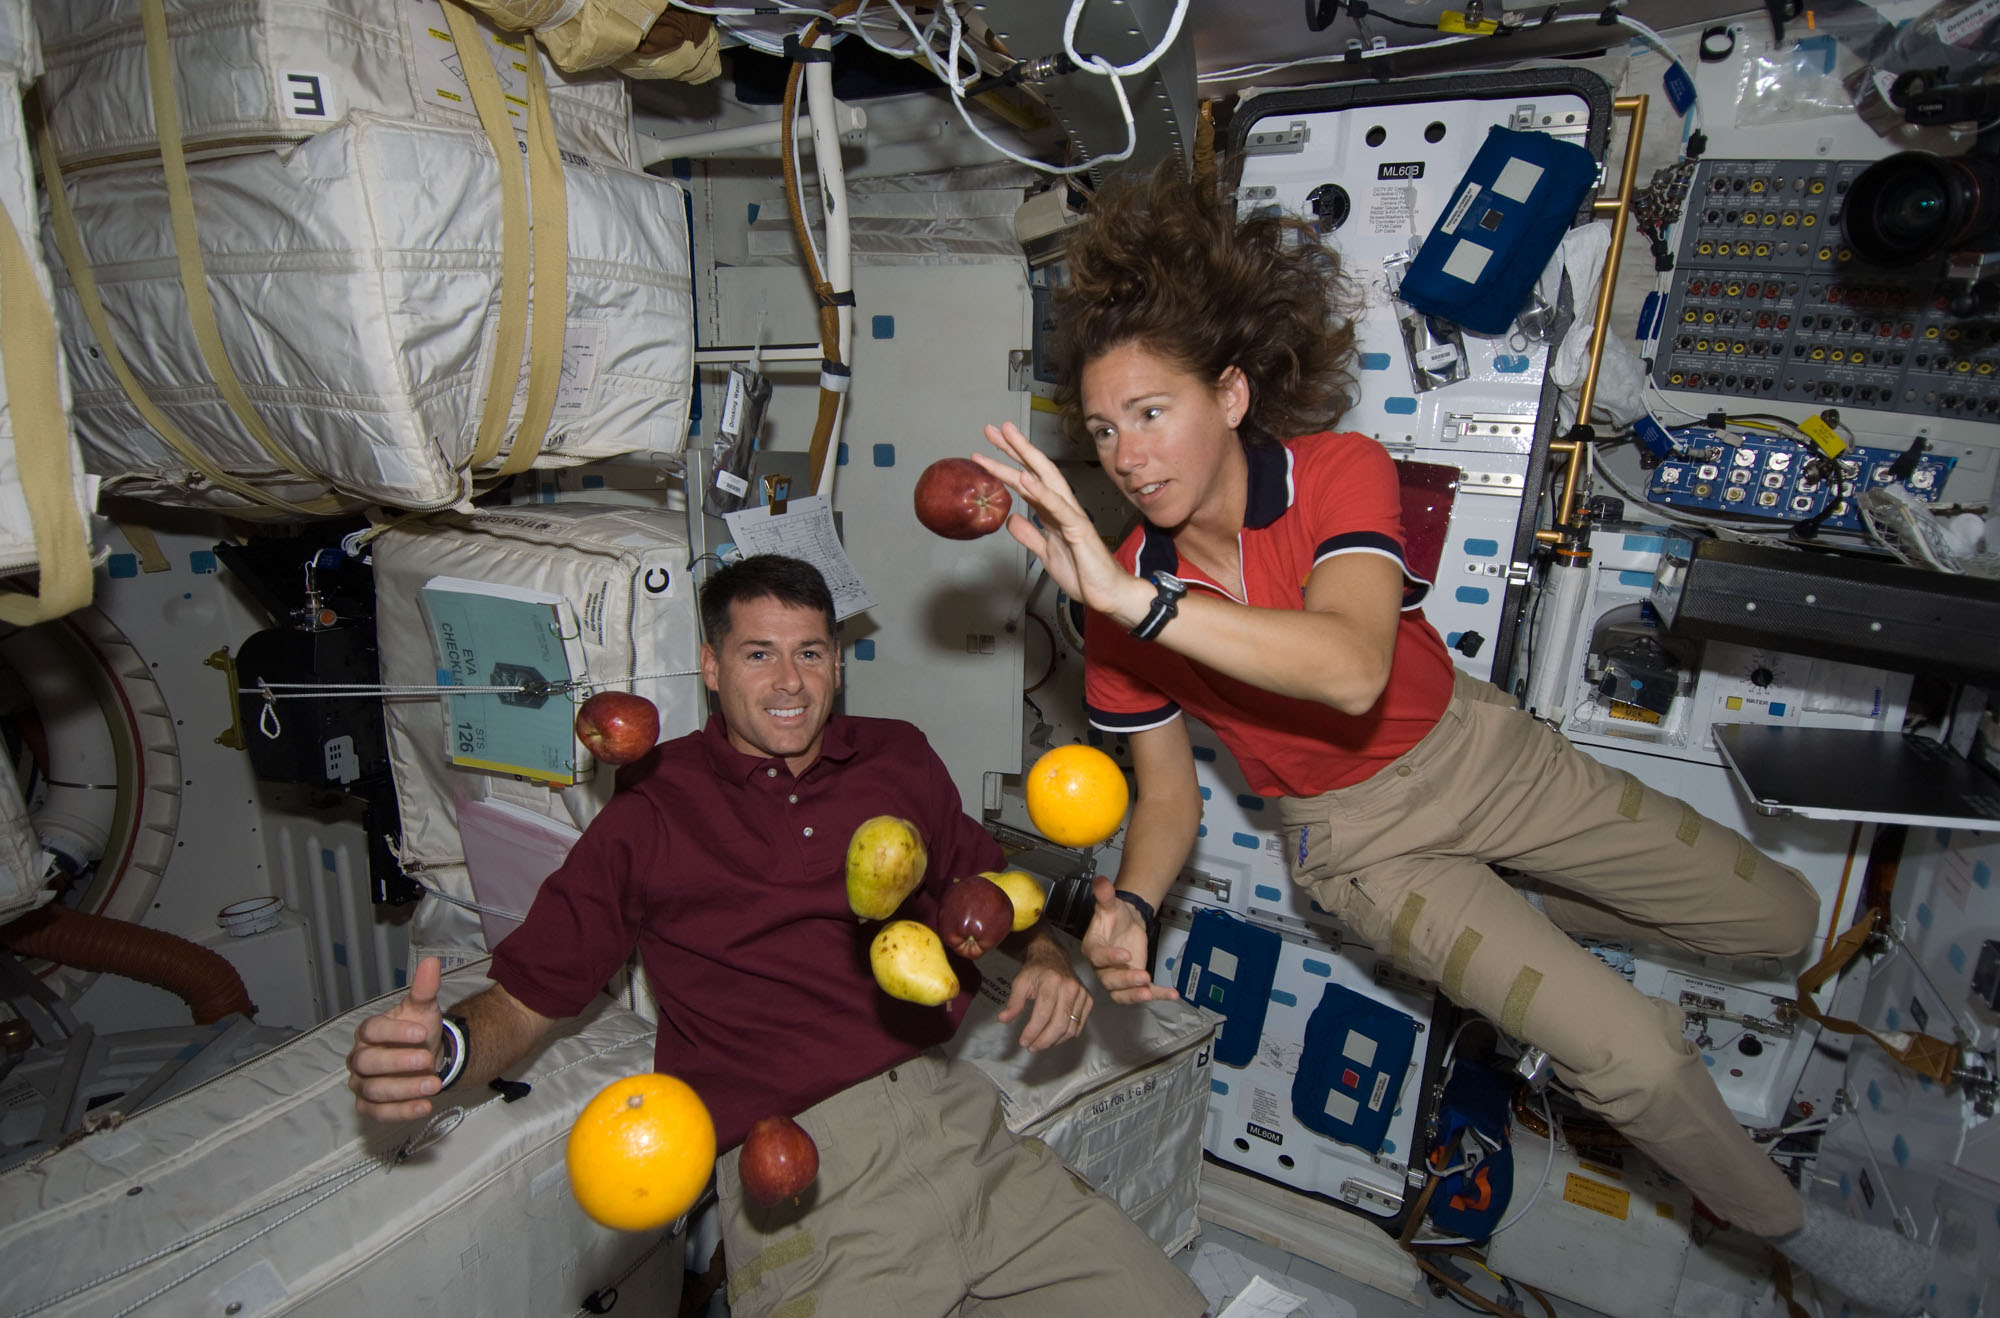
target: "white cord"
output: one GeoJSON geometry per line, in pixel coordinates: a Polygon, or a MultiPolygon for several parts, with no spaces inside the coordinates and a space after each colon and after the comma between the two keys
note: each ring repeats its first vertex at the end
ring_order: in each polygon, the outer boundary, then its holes
{"type": "Polygon", "coordinates": [[[1111,81],[1127,134],[1126,145],[1118,152],[1072,166],[1057,166],[1022,155],[996,141],[980,128],[965,104],[964,90],[967,82],[957,76],[956,64],[962,41],[962,21],[956,9],[949,6],[945,8],[950,28],[949,63],[942,66],[913,20],[897,0],[885,0],[920,44],[929,67],[945,84],[954,106],[970,131],[988,147],[1013,161],[1050,174],[1061,176],[1073,175],[1130,158],[1136,147],[1136,124],[1122,81],[1101,60],[1080,66],[1090,71],[1101,73],[1111,81]]]}
{"type": "Polygon", "coordinates": [[[1148,70],[1164,56],[1178,35],[1190,5],[1190,0],[1179,0],[1161,41],[1141,59],[1122,66],[1113,66],[1099,57],[1086,58],[1077,51],[1074,44],[1077,27],[1088,0],[1073,0],[1065,19],[1063,34],[1064,53],[1080,68],[1094,68],[1105,75],[1114,77],[1135,76],[1148,70]]]}

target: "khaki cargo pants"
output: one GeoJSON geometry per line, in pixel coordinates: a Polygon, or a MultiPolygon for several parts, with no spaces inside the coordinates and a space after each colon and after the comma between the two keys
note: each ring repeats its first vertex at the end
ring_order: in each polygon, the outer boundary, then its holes
{"type": "Polygon", "coordinates": [[[944,1315],[1055,1318],[1132,1314],[1193,1318],[1208,1307],[1201,1293],[1113,1201],[1087,1186],[1040,1140],[1017,1138],[1004,1125],[997,1089],[976,1068],[927,1053],[819,1103],[796,1118],[816,1142],[821,1160],[817,1181],[798,1205],[760,1206],[742,1196],[737,1148],[718,1160],[717,1179],[732,1318],[940,1318],[944,1315]]]}
{"type": "Polygon", "coordinates": [[[1546,1048],[1566,1084],[1722,1218],[1768,1238],[1801,1225],[1801,1199],[1777,1167],[1750,1141],[1724,1104],[1675,1006],[1642,995],[1563,932],[1647,937],[1703,953],[1739,957],[1790,957],[1806,946],[1817,928],[1817,896],[1801,874],[1766,857],[1740,835],[1578,750],[1551,728],[1519,711],[1494,686],[1459,673],[1448,710],[1421,743],[1363,783],[1315,797],[1279,801],[1292,876],[1344,924],[1403,969],[1436,982],[1450,999],[1489,1018],[1511,1037],[1546,1048]],[[1488,866],[1497,864],[1535,876],[1547,888],[1546,917],[1488,866]]]}

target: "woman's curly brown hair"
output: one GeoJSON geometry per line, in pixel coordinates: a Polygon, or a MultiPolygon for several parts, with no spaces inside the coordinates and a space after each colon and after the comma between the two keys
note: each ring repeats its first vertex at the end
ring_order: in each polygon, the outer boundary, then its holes
{"type": "Polygon", "coordinates": [[[1085,364],[1122,345],[1136,342],[1213,382],[1231,365],[1240,367],[1250,384],[1250,409],[1239,435],[1248,443],[1268,443],[1330,427],[1346,409],[1354,392],[1355,329],[1344,309],[1352,299],[1337,258],[1305,221],[1266,213],[1238,219],[1226,200],[1191,182],[1171,156],[1147,176],[1115,181],[1100,192],[1091,217],[1068,247],[1069,285],[1055,292],[1056,331],[1053,360],[1058,378],[1058,400],[1071,430],[1080,430],[1080,380],[1085,364]]]}

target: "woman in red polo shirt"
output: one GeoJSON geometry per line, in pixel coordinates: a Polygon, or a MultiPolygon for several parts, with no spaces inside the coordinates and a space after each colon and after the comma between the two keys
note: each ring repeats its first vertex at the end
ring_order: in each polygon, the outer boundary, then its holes
{"type": "Polygon", "coordinates": [[[1641,995],[1564,931],[1640,936],[1719,956],[1793,957],[1817,928],[1817,896],[1804,879],[1728,829],[1582,753],[1495,688],[1459,672],[1419,608],[1426,585],[1404,566],[1395,463],[1371,438],[1330,432],[1352,389],[1353,340],[1337,259],[1303,223],[1266,215],[1238,220],[1223,202],[1163,169],[1146,182],[1108,189],[1068,254],[1072,283],[1057,294],[1057,364],[1066,416],[1094,445],[1103,469],[1144,520],[1113,553],[1055,466],[1010,424],[985,433],[1018,467],[979,457],[1039,514],[1040,527],[1016,514],[1007,526],[1067,593],[1086,604],[1086,704],[1094,726],[1127,735],[1138,788],[1115,888],[1101,879],[1087,950],[1112,996],[1128,1003],[1173,995],[1146,973],[1156,908],[1187,859],[1202,810],[1183,711],[1201,718],[1231,750],[1254,791],[1277,799],[1293,879],[1377,949],[1522,1041],[1546,1048],[1567,1086],[1727,1220],[1775,1241],[1818,1276],[1865,1303],[1904,1308],[1929,1274],[1929,1249],[1815,1206],[1813,1210],[1729,1114],[1674,1006],[1641,995]],[[1542,913],[1489,866],[1533,874],[1546,885],[1542,913]]]}

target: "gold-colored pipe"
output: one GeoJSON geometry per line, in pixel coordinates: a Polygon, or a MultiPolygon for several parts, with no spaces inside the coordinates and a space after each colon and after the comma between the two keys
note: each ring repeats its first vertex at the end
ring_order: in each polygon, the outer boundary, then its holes
{"type": "MultiPolygon", "coordinates": [[[[1616,197],[1593,201],[1593,213],[1612,215],[1611,235],[1598,296],[1586,374],[1577,397],[1576,417],[1579,424],[1587,423],[1594,398],[1605,339],[1609,331],[1612,306],[1635,186],[1640,149],[1646,124],[1649,98],[1644,95],[1617,98],[1613,111],[1628,116],[1628,135],[1616,197]]],[[[1571,440],[1551,443],[1551,452],[1568,452],[1569,462],[1553,527],[1536,531],[1535,538],[1543,544],[1559,544],[1572,522],[1584,455],[1581,445],[1571,440]]]]}

